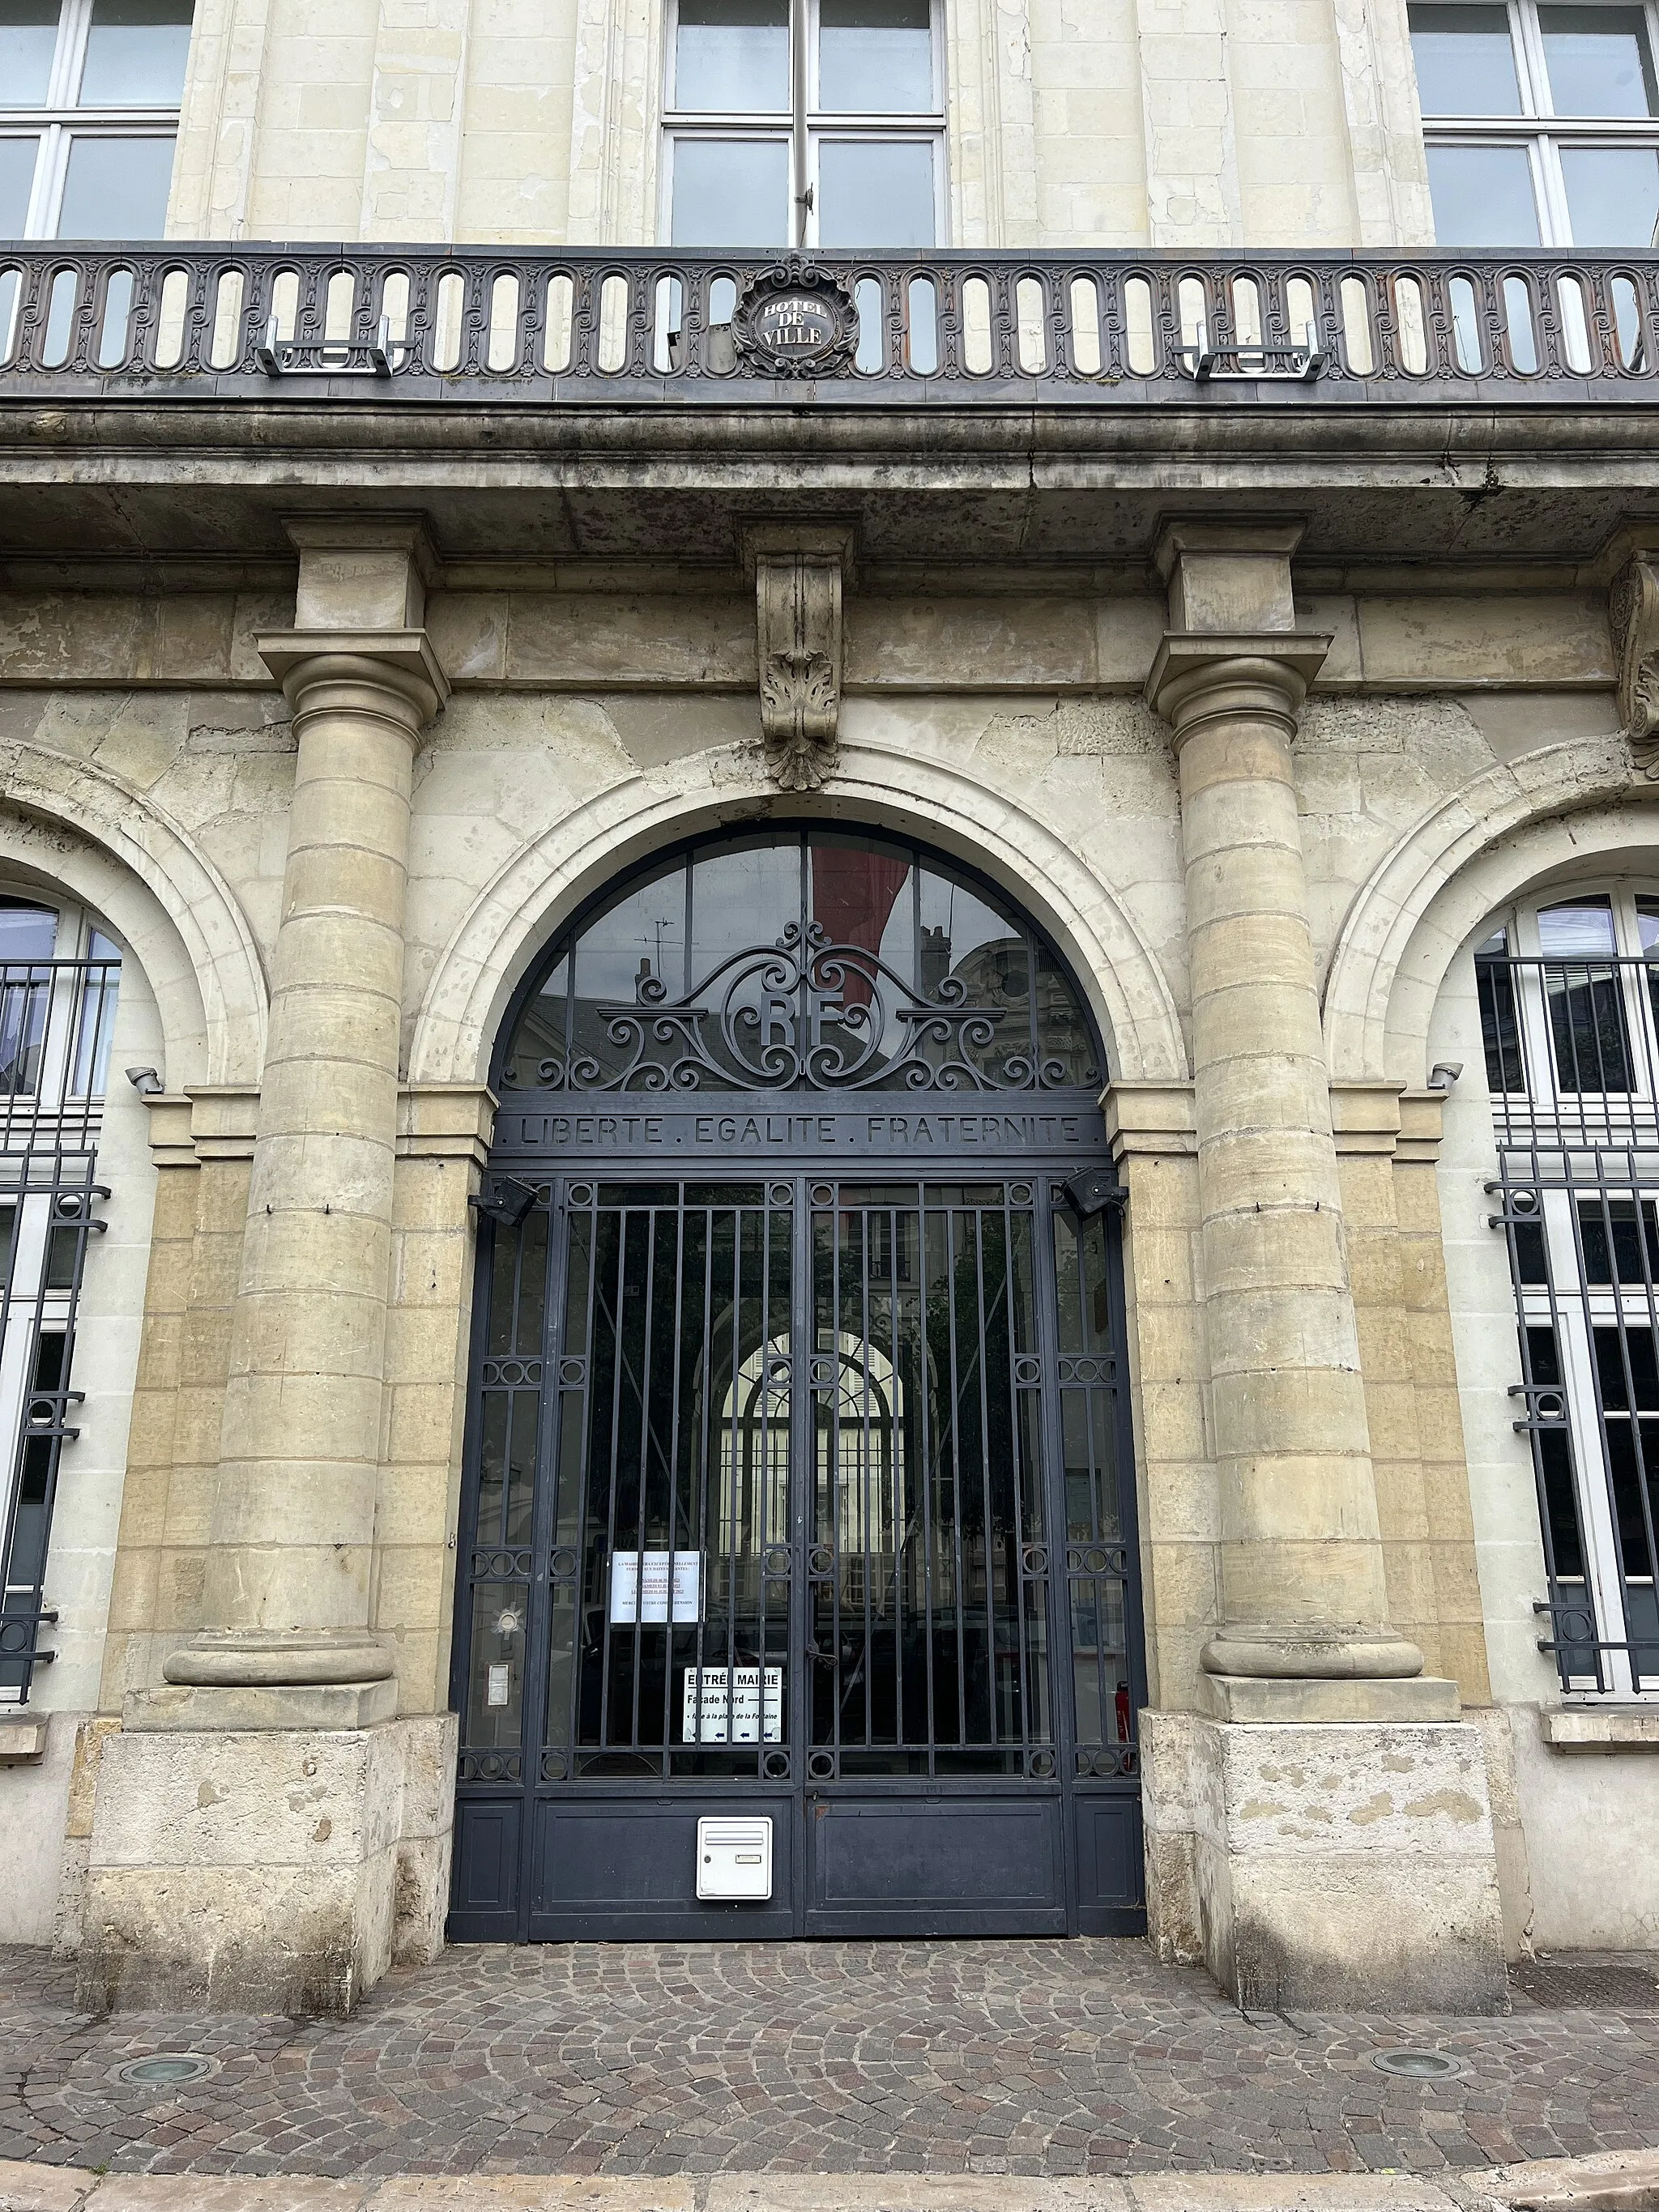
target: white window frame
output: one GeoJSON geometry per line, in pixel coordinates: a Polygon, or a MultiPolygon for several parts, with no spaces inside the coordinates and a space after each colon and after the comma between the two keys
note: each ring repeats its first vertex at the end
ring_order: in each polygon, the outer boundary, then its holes
{"type": "Polygon", "coordinates": [[[40,143],[22,237],[30,240],[56,238],[72,139],[82,137],[158,137],[177,143],[181,104],[79,106],[76,98],[84,66],[94,0],[62,0],[56,44],[44,102],[33,107],[0,106],[0,138],[38,138],[40,143]]]}
{"type": "Polygon", "coordinates": [[[947,212],[945,21],[944,0],[930,0],[930,46],[933,73],[932,106],[926,110],[867,112],[822,109],[817,103],[819,0],[790,0],[788,36],[791,107],[775,111],[679,109],[676,105],[675,70],[678,48],[678,0],[665,0],[664,71],[663,157],[659,165],[659,235],[672,239],[675,142],[689,138],[782,142],[790,147],[788,172],[791,202],[786,229],[789,246],[811,249],[818,246],[818,148],[823,140],[927,143],[932,149],[935,245],[945,244],[947,212]]]}
{"type": "MultiPolygon", "coordinates": [[[[1517,113],[1465,116],[1422,113],[1425,147],[1516,145],[1528,153],[1540,246],[1569,248],[1573,243],[1565,185],[1559,158],[1562,146],[1659,147],[1659,118],[1557,117],[1553,106],[1536,0],[1505,0],[1520,103],[1517,113]]],[[[1644,19],[1650,65],[1659,77],[1659,0],[1617,0],[1617,4],[1638,5],[1644,19]]],[[[1547,4],[1575,5],[1575,0],[1547,0],[1547,4]]],[[[1577,4],[1595,5],[1598,0],[1577,0],[1577,4]]],[[[1421,0],[1425,8],[1437,4],[1437,0],[1421,0]]]]}
{"type": "MultiPolygon", "coordinates": [[[[1582,1201],[1598,1202],[1598,1186],[1588,1180],[1566,1188],[1540,1184],[1537,1213],[1544,1237],[1547,1284],[1514,1285],[1521,1325],[1557,1332],[1557,1350],[1589,1595],[1601,1638],[1612,1644],[1633,1630],[1626,1618],[1610,1470],[1604,1445],[1593,1331],[1620,1322],[1631,1334],[1653,1330],[1646,1285],[1586,1285],[1581,1275],[1576,1210],[1582,1201]]],[[[1515,1002],[1530,1081],[1527,1100],[1542,1122],[1572,1115],[1571,1101],[1582,1095],[1595,1100],[1595,1115],[1612,1146],[1653,1154],[1643,1133],[1659,1115],[1659,1026],[1651,988],[1642,988],[1634,970],[1619,970],[1632,1091],[1567,1093],[1558,1088],[1553,1034],[1542,980],[1534,969],[1515,975],[1515,1002]]],[[[1636,909],[1636,896],[1659,897],[1659,884],[1616,876],[1583,884],[1553,885],[1491,920],[1490,930],[1505,929],[1510,955],[1527,963],[1560,957],[1544,950],[1538,925],[1539,910],[1579,902],[1610,901],[1615,959],[1644,959],[1636,909]]],[[[1649,1665],[1647,1687],[1639,1686],[1626,1650],[1609,1650],[1601,1653],[1607,1686],[1575,1675],[1565,1694],[1568,1701],[1659,1703],[1659,1661],[1649,1665]]],[[[1644,1201],[1659,1206],[1659,1185],[1611,1182],[1605,1188],[1614,1201],[1634,1200],[1638,1241],[1644,1201]]],[[[1564,1589],[1574,1588],[1577,1577],[1559,1577],[1564,1589]]]]}
{"type": "MultiPolygon", "coordinates": [[[[52,982],[44,1052],[33,1091],[36,1112],[18,1115],[11,1140],[27,1150],[0,1149],[0,1208],[12,1214],[9,1261],[0,1262],[0,1577],[9,1568],[15,1491],[22,1471],[25,1418],[33,1390],[36,1346],[40,1337],[70,1334],[78,1292],[47,1283],[52,1246],[52,1189],[41,1181],[40,1161],[49,1154],[54,1121],[68,1113],[78,1126],[72,1156],[87,1159],[88,1173],[95,1172],[95,1152],[101,1134],[103,1090],[80,1091],[82,983],[75,971],[59,969],[52,982]]],[[[33,886],[0,880],[0,894],[57,915],[51,960],[82,963],[92,957],[95,921],[81,904],[33,886]]],[[[32,1594],[34,1583],[6,1579],[0,1586],[8,1598],[32,1594]]],[[[0,1681],[0,1706],[27,1702],[15,1687],[0,1681]]],[[[46,1531],[46,1565],[50,1575],[51,1526],[46,1531]]],[[[64,1372],[60,1387],[73,1388],[73,1373],[64,1372]]],[[[87,1258],[96,1246],[89,1236],[87,1258]]]]}

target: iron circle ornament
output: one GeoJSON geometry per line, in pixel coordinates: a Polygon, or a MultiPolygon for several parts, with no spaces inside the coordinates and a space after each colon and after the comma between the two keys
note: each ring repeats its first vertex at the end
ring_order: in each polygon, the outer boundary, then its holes
{"type": "Polygon", "coordinates": [[[750,367],[779,374],[806,377],[848,373],[853,364],[858,341],[858,315],[851,294],[837,276],[798,255],[791,255],[756,273],[746,288],[732,316],[732,337],[738,358],[750,367]]]}

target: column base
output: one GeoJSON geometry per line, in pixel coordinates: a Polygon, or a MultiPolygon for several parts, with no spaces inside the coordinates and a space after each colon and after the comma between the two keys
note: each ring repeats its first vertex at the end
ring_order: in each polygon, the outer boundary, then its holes
{"type": "Polygon", "coordinates": [[[150,2009],[345,2015],[393,1963],[427,1961],[441,1951],[448,1890],[456,1721],[447,1714],[348,1727],[304,1726],[295,1716],[261,1726],[246,1712],[224,1712],[216,1724],[204,1701],[272,1696],[272,1692],[136,1692],[124,1728],[106,1743],[97,1785],[76,1998],[82,2010],[150,2009]]]}
{"type": "Polygon", "coordinates": [[[1205,1964],[1220,1985],[1245,2008],[1492,2014],[1509,2008],[1496,1850],[1482,1739],[1474,1727],[1439,1720],[1218,1720],[1206,1716],[1149,1712],[1141,1717],[1150,1940],[1167,1960],[1205,1964]]]}
{"type": "Polygon", "coordinates": [[[1453,1680],[1431,1677],[1296,1679],[1200,1674],[1200,1695],[1203,1709],[1214,1719],[1244,1723],[1280,1723],[1458,1722],[1462,1711],[1458,1685],[1453,1680]]]}

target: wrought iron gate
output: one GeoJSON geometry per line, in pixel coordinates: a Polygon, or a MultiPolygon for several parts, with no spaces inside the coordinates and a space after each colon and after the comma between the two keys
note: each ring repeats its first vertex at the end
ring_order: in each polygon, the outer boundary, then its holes
{"type": "Polygon", "coordinates": [[[727,1091],[678,1104],[565,1095],[547,1112],[545,1058],[499,1124],[483,1236],[454,1680],[462,1724],[452,1935],[464,1938],[1108,1932],[1141,1925],[1141,1863],[1134,1714],[1142,1695],[1115,1210],[1079,1213],[1067,1190],[1099,1137],[1091,1098],[1051,1097],[1055,1112],[966,1111],[956,1097],[814,1101],[814,1112],[763,1113],[727,1091]],[[773,1891],[763,1903],[699,1904],[695,1882],[698,1817],[770,1818],[773,1891]],[[951,1138],[919,1169],[908,1152],[951,1138]]]}

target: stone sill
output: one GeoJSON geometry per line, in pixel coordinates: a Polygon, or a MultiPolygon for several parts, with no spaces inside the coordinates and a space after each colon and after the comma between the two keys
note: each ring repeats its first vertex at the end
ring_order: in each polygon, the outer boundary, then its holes
{"type": "Polygon", "coordinates": [[[1556,1752],[1567,1754],[1608,1754],[1624,1753],[1659,1753],[1659,1705],[1549,1708],[1540,1712],[1540,1729],[1544,1743],[1556,1752]]]}
{"type": "Polygon", "coordinates": [[[44,1715],[24,1716],[0,1711],[0,1767],[38,1764],[44,1759],[47,1744],[48,1718],[44,1715]]]}

